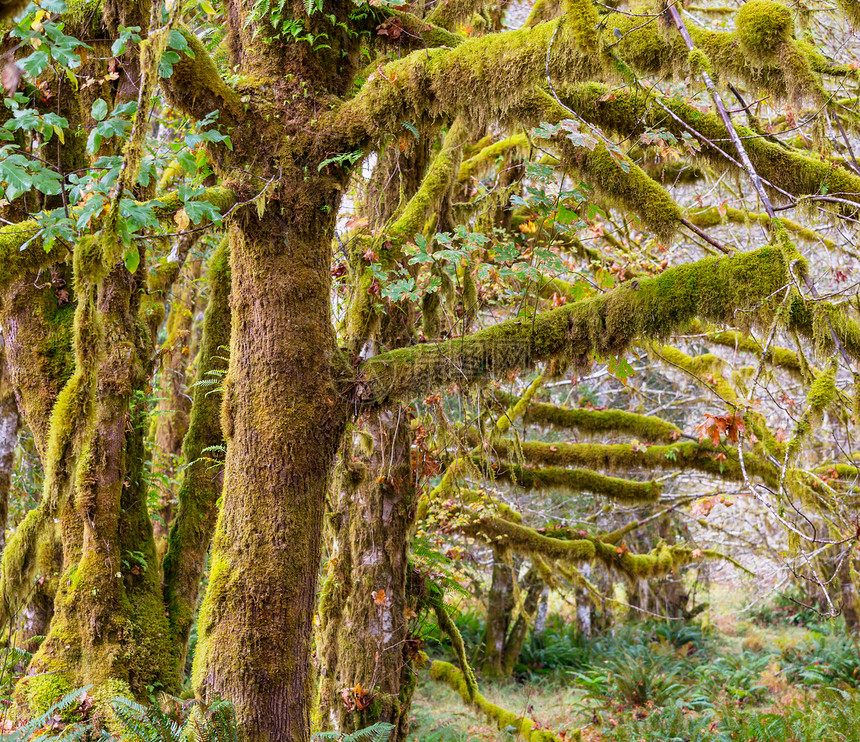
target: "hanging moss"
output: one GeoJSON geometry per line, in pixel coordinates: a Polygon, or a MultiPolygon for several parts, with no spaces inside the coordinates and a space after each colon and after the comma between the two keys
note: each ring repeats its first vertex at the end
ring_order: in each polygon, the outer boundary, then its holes
{"type": "Polygon", "coordinates": [[[838,0],[838,5],[845,15],[851,25],[855,29],[860,28],[860,0],[838,0]]]}
{"type": "Polygon", "coordinates": [[[695,47],[689,51],[687,63],[692,74],[698,75],[704,72],[709,74],[713,74],[711,63],[706,53],[698,48],[695,47]]]}
{"type": "MultiPolygon", "coordinates": [[[[691,222],[700,227],[713,227],[726,223],[749,224],[753,222],[760,224],[766,227],[770,225],[771,219],[766,213],[754,212],[729,206],[719,207],[713,206],[701,210],[697,209],[688,213],[687,217],[691,222]]],[[[838,249],[837,243],[823,235],[797,222],[780,216],[780,221],[784,228],[793,234],[811,242],[823,245],[830,250],[838,249]]]]}
{"type": "MultiPolygon", "coordinates": [[[[627,136],[643,131],[645,126],[664,127],[679,137],[690,132],[674,118],[668,116],[660,105],[654,105],[655,98],[683,122],[712,142],[726,142],[729,138],[724,126],[715,114],[699,111],[683,100],[668,98],[657,98],[652,92],[649,97],[635,92],[612,88],[596,83],[569,87],[563,91],[563,100],[587,120],[608,130],[627,136]]],[[[752,163],[759,175],[795,196],[814,195],[839,192],[841,198],[860,203],[860,177],[838,163],[787,148],[779,143],[770,141],[748,127],[735,124],[752,163]]],[[[721,170],[735,169],[723,156],[704,143],[700,154],[721,170]]],[[[850,213],[853,208],[832,203],[829,207],[850,213]]],[[[808,81],[802,81],[801,86],[808,85],[808,81]]]]}
{"type": "Polygon", "coordinates": [[[789,456],[795,454],[804,440],[808,437],[821,420],[825,410],[837,397],[836,376],[837,365],[834,358],[827,371],[817,376],[810,386],[807,394],[805,410],[796,424],[794,433],[788,447],[789,456]]]}

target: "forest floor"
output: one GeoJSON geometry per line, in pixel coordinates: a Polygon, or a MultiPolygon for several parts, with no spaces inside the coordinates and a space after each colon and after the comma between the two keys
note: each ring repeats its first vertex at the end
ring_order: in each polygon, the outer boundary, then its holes
{"type": "MultiPolygon", "coordinates": [[[[603,635],[584,641],[560,615],[552,618],[543,636],[527,641],[513,680],[495,683],[478,678],[482,695],[510,712],[529,717],[564,740],[575,739],[578,730],[586,742],[828,742],[860,742],[860,657],[856,640],[847,636],[839,621],[826,621],[783,600],[744,611],[739,594],[725,589],[712,596],[715,606],[702,621],[692,623],[649,620],[619,624],[603,635]]],[[[423,676],[414,701],[410,740],[421,742],[506,742],[517,739],[515,730],[499,730],[483,716],[465,706],[456,692],[423,676]]],[[[478,641],[482,628],[479,616],[466,612],[457,621],[467,641],[478,641]]],[[[440,646],[430,646],[430,655],[452,661],[440,646]]]]}

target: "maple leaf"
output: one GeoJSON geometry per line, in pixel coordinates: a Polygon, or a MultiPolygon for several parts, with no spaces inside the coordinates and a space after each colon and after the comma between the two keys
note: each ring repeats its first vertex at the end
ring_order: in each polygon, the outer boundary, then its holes
{"type": "Polygon", "coordinates": [[[732,443],[738,443],[739,435],[745,431],[745,425],[742,417],[731,415],[712,415],[705,413],[703,422],[696,427],[700,442],[708,437],[716,448],[719,444],[721,439],[724,435],[732,443]]]}
{"type": "Polygon", "coordinates": [[[701,498],[694,503],[691,509],[691,513],[695,516],[701,515],[707,517],[716,505],[717,501],[716,497],[713,496],[701,498]]]}
{"type": "Polygon", "coordinates": [[[387,606],[389,602],[384,590],[377,591],[372,591],[372,597],[375,604],[379,606],[387,606]]]}

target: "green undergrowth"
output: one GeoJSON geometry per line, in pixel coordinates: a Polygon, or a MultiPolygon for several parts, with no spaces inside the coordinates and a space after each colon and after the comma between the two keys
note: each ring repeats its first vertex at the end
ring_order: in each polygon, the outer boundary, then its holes
{"type": "MultiPolygon", "coordinates": [[[[531,718],[557,732],[583,729],[583,739],[619,742],[727,742],[734,740],[765,742],[811,742],[815,740],[860,740],[860,659],[857,642],[839,623],[817,623],[803,611],[798,619],[778,601],[769,610],[746,616],[726,634],[697,622],[650,620],[620,625],[587,639],[559,617],[551,617],[542,633],[528,637],[511,680],[494,682],[478,677],[480,691],[500,706],[521,712],[530,707],[531,718]]],[[[428,682],[418,693],[409,740],[444,742],[508,739],[470,714],[438,684],[428,682]]],[[[466,612],[455,618],[468,646],[473,648],[473,663],[480,657],[483,626],[480,615],[466,612]]],[[[439,637],[429,636],[427,647],[431,656],[450,659],[439,637]]]]}

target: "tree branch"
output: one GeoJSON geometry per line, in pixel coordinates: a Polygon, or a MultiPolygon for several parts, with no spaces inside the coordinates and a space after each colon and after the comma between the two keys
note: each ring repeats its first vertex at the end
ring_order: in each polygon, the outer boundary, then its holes
{"type": "Polygon", "coordinates": [[[696,317],[719,323],[736,323],[736,310],[762,306],[756,321],[767,322],[775,308],[771,295],[791,281],[780,249],[768,246],[755,251],[718,259],[712,258],[666,270],[660,276],[630,281],[604,294],[573,303],[536,315],[533,320],[510,319],[471,335],[436,344],[423,344],[387,352],[366,361],[361,367],[353,392],[357,408],[370,408],[407,395],[422,393],[449,383],[468,384],[494,373],[501,374],[555,358],[570,361],[580,367],[589,366],[591,354],[618,355],[639,337],[666,337],[696,317]]]}

